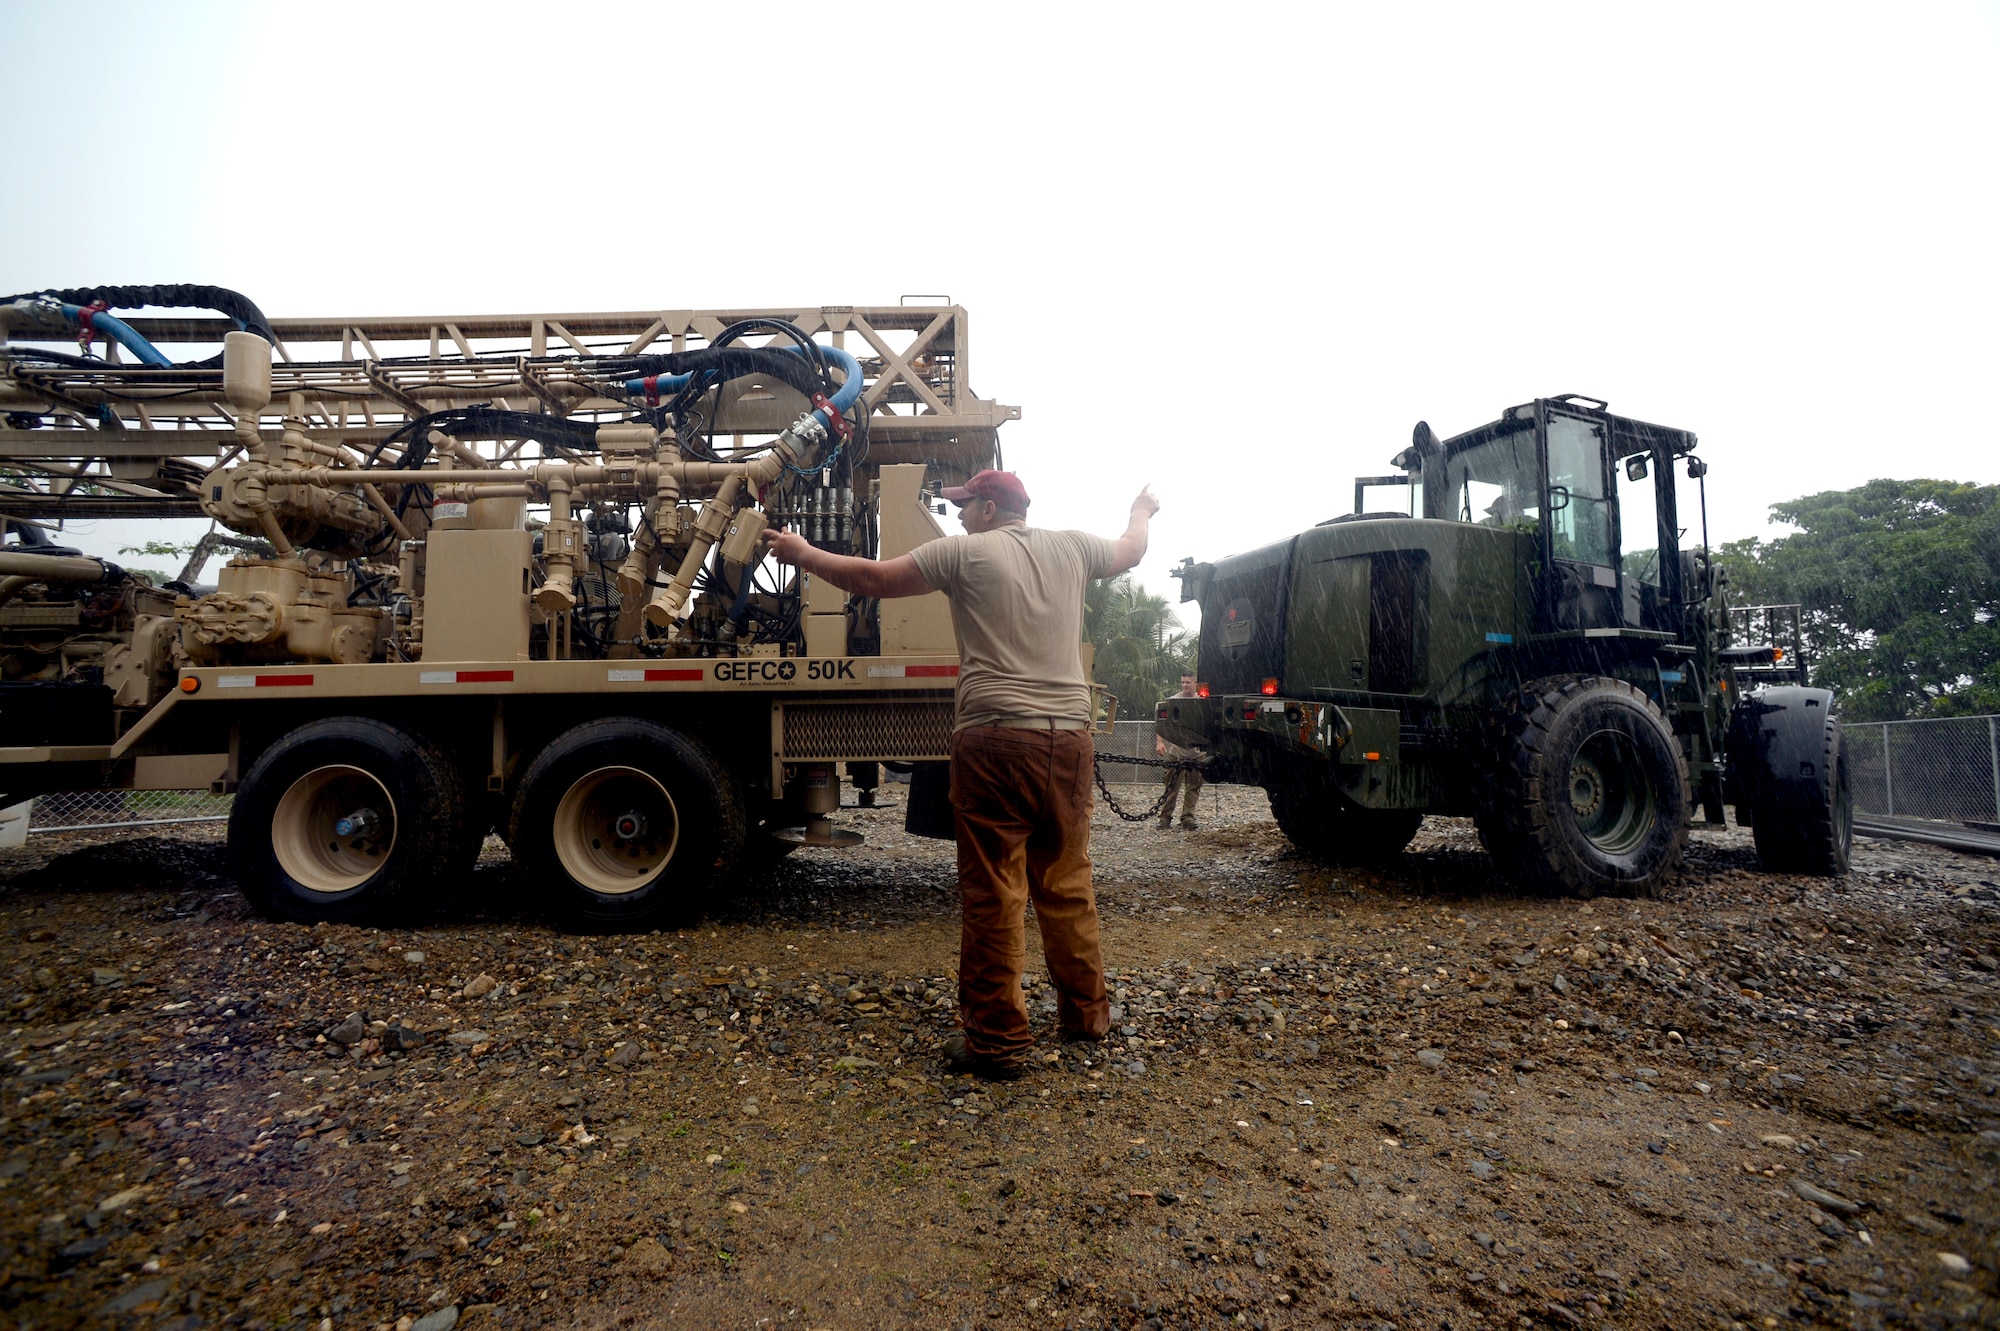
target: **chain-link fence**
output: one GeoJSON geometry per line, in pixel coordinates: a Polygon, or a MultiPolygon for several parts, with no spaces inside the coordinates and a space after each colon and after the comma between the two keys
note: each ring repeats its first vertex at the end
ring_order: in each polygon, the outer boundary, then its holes
{"type": "Polygon", "coordinates": [[[147,791],[99,790],[46,794],[34,800],[29,816],[28,834],[64,830],[129,827],[186,822],[226,819],[233,797],[213,795],[206,790],[147,791]]]}
{"type": "MultiPolygon", "coordinates": [[[[1115,721],[1113,735],[1100,737],[1095,742],[1099,754],[1126,756],[1151,760],[1155,758],[1155,723],[1152,719],[1115,721]]],[[[1161,769],[1103,760],[1100,767],[1104,781],[1116,783],[1147,783],[1158,785],[1162,780],[1161,769]]]]}
{"type": "MultiPolygon", "coordinates": [[[[1846,741],[1857,812],[1881,817],[1962,823],[1990,831],[2000,828],[2000,716],[1846,724],[1846,741]]],[[[33,801],[30,832],[120,827],[226,819],[232,798],[203,791],[99,791],[47,794],[33,801]]],[[[1154,758],[1154,721],[1116,721],[1113,734],[1097,739],[1100,754],[1154,758]]],[[[1159,784],[1159,769],[1105,760],[1101,767],[1108,782],[1159,784]]]]}
{"type": "MultiPolygon", "coordinates": [[[[49,831],[143,826],[170,823],[227,819],[232,797],[212,795],[204,790],[170,791],[134,791],[102,790],[44,795],[34,800],[29,823],[29,834],[49,831]]],[[[1115,721],[1113,734],[1096,739],[1098,752],[1152,760],[1154,756],[1155,723],[1151,719],[1115,721]]],[[[1106,782],[1160,785],[1160,769],[1110,761],[1101,766],[1106,782]]]]}
{"type": "Polygon", "coordinates": [[[1978,716],[1870,723],[1846,723],[1845,739],[1857,813],[1901,820],[1912,819],[1962,824],[1987,832],[2000,831],[2000,716],[1978,716]]]}

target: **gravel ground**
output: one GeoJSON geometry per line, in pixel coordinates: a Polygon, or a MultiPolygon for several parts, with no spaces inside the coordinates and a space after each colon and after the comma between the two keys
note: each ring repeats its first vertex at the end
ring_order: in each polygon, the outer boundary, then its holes
{"type": "Polygon", "coordinates": [[[466,900],[416,928],[304,928],[251,917],[223,875],[219,826],[41,836],[0,858],[0,1309],[22,1326],[382,1328],[675,1325],[734,1327],[1562,1327],[1991,1326],[1999,1323],[2000,862],[1905,843],[1859,842],[1854,873],[1833,881],[1762,876],[1743,832],[1697,829],[1683,881],[1660,901],[1522,899],[1493,878],[1468,824],[1433,819],[1398,865],[1379,873],[1329,871],[1293,856],[1255,791],[1210,788],[1199,831],[1163,833],[1098,814],[1097,856],[1117,1037],[1107,1049],[1058,1051],[1045,985],[1029,988],[1047,1059],[1026,1081],[997,1087],[941,1075],[936,1046],[951,1029],[957,916],[950,846],[904,837],[898,809],[843,815],[870,843],[850,853],[802,851],[692,928],[631,937],[564,936],[542,919],[494,842],[466,900]]]}

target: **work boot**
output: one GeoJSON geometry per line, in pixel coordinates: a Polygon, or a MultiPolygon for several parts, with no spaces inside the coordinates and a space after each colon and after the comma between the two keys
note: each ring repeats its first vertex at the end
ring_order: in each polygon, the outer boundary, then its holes
{"type": "Polygon", "coordinates": [[[1183,817],[1180,825],[1182,830],[1193,831],[1199,830],[1199,825],[1197,821],[1189,817],[1183,817]]]}
{"type": "Polygon", "coordinates": [[[945,1072],[950,1075],[968,1074],[990,1082],[1009,1082],[1019,1080],[1027,1070],[1026,1064],[1017,1060],[998,1060],[973,1053],[969,1048],[964,1034],[949,1037],[940,1048],[945,1058],[945,1072]]]}
{"type": "Polygon", "coordinates": [[[1163,831],[1171,830],[1172,824],[1171,817],[1160,820],[1157,824],[1158,830],[1163,831]]]}

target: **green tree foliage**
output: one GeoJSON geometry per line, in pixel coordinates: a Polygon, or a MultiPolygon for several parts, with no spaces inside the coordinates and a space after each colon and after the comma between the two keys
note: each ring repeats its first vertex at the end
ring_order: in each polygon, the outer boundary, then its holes
{"type": "MultiPolygon", "coordinates": [[[[156,541],[148,541],[138,546],[121,546],[120,555],[134,555],[157,557],[185,558],[195,547],[194,543],[172,543],[156,541]]],[[[141,576],[153,586],[162,586],[176,576],[172,573],[154,568],[126,566],[126,572],[141,576]]]]}
{"type": "Polygon", "coordinates": [[[136,546],[120,546],[120,555],[135,555],[161,557],[183,558],[196,548],[196,542],[177,543],[173,542],[148,541],[136,546]]]}
{"type": "Polygon", "coordinates": [[[2000,487],[1930,480],[1876,480],[1853,490],[1812,495],[1771,507],[1774,518],[1800,530],[1767,543],[1751,538],[1722,547],[1734,605],[1800,603],[1814,682],[1838,691],[1845,715],[1854,721],[2000,712],[2000,487]]]}
{"type": "MultiPolygon", "coordinates": [[[[121,554],[185,558],[180,571],[173,577],[184,583],[193,584],[199,580],[209,561],[221,549],[239,550],[261,558],[274,558],[276,552],[269,542],[255,538],[244,538],[220,532],[212,522],[209,532],[195,542],[177,543],[149,541],[139,546],[121,547],[121,554]]],[[[155,586],[170,580],[165,574],[154,578],[155,586]]]]}
{"type": "Polygon", "coordinates": [[[1096,647],[1094,677],[1120,700],[1120,715],[1128,719],[1150,717],[1156,701],[1179,690],[1179,675],[1194,668],[1196,639],[1183,627],[1165,597],[1150,592],[1127,576],[1091,583],[1086,592],[1084,636],[1096,647]]]}

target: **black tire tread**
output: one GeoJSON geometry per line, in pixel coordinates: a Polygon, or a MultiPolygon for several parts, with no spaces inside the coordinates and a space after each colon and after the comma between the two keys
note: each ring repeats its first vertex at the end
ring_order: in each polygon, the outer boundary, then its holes
{"type": "MultiPolygon", "coordinates": [[[[452,881],[459,867],[456,850],[464,842],[469,810],[463,778],[441,749],[422,736],[368,717],[332,717],[313,721],[279,738],[250,765],[233,805],[228,826],[228,852],[233,874],[246,899],[261,915],[303,923],[373,921],[394,923],[422,905],[413,894],[452,881]],[[394,756],[388,766],[405,771],[413,761],[429,788],[431,829],[398,828],[397,872],[342,901],[302,904],[269,878],[271,866],[260,863],[271,830],[261,785],[273,770],[304,746],[328,741],[371,744],[394,756]]],[[[425,811],[413,809],[411,821],[420,824],[425,811]]]]}
{"type": "Polygon", "coordinates": [[[1503,733],[1495,802],[1479,821],[1479,832],[1501,875],[1532,891],[1554,895],[1602,891],[1610,895],[1655,896],[1683,859],[1689,830],[1686,794],[1690,787],[1685,754],[1664,715],[1640,689],[1615,678],[1578,673],[1549,676],[1524,684],[1502,717],[1503,733]],[[1536,795],[1549,760],[1549,733],[1559,714],[1581,703],[1593,692],[1606,692],[1637,703],[1659,726],[1679,774],[1682,799],[1667,811],[1676,826],[1671,844],[1652,875],[1645,882],[1580,884],[1569,880],[1548,848],[1559,834],[1552,814],[1536,795]]]}
{"type": "Polygon", "coordinates": [[[738,781],[704,743],[681,731],[638,718],[618,717],[585,722],[564,733],[537,755],[520,782],[508,823],[508,839],[519,861],[540,880],[564,885],[553,906],[565,927],[578,931],[605,932],[649,928],[698,915],[708,887],[733,880],[748,862],[749,819],[738,781]],[[715,847],[708,866],[667,867],[676,883],[646,892],[644,901],[608,910],[572,883],[553,855],[547,829],[527,826],[532,807],[543,799],[542,780],[579,751],[602,741],[637,739],[664,745],[684,767],[692,785],[713,797],[713,818],[700,825],[715,847]]]}
{"type": "Polygon", "coordinates": [[[1292,844],[1302,853],[1326,863],[1344,867],[1378,865],[1396,858],[1410,842],[1424,819],[1421,810],[1374,810],[1352,805],[1326,782],[1312,779],[1301,782],[1278,781],[1266,790],[1273,817],[1292,844]]]}

